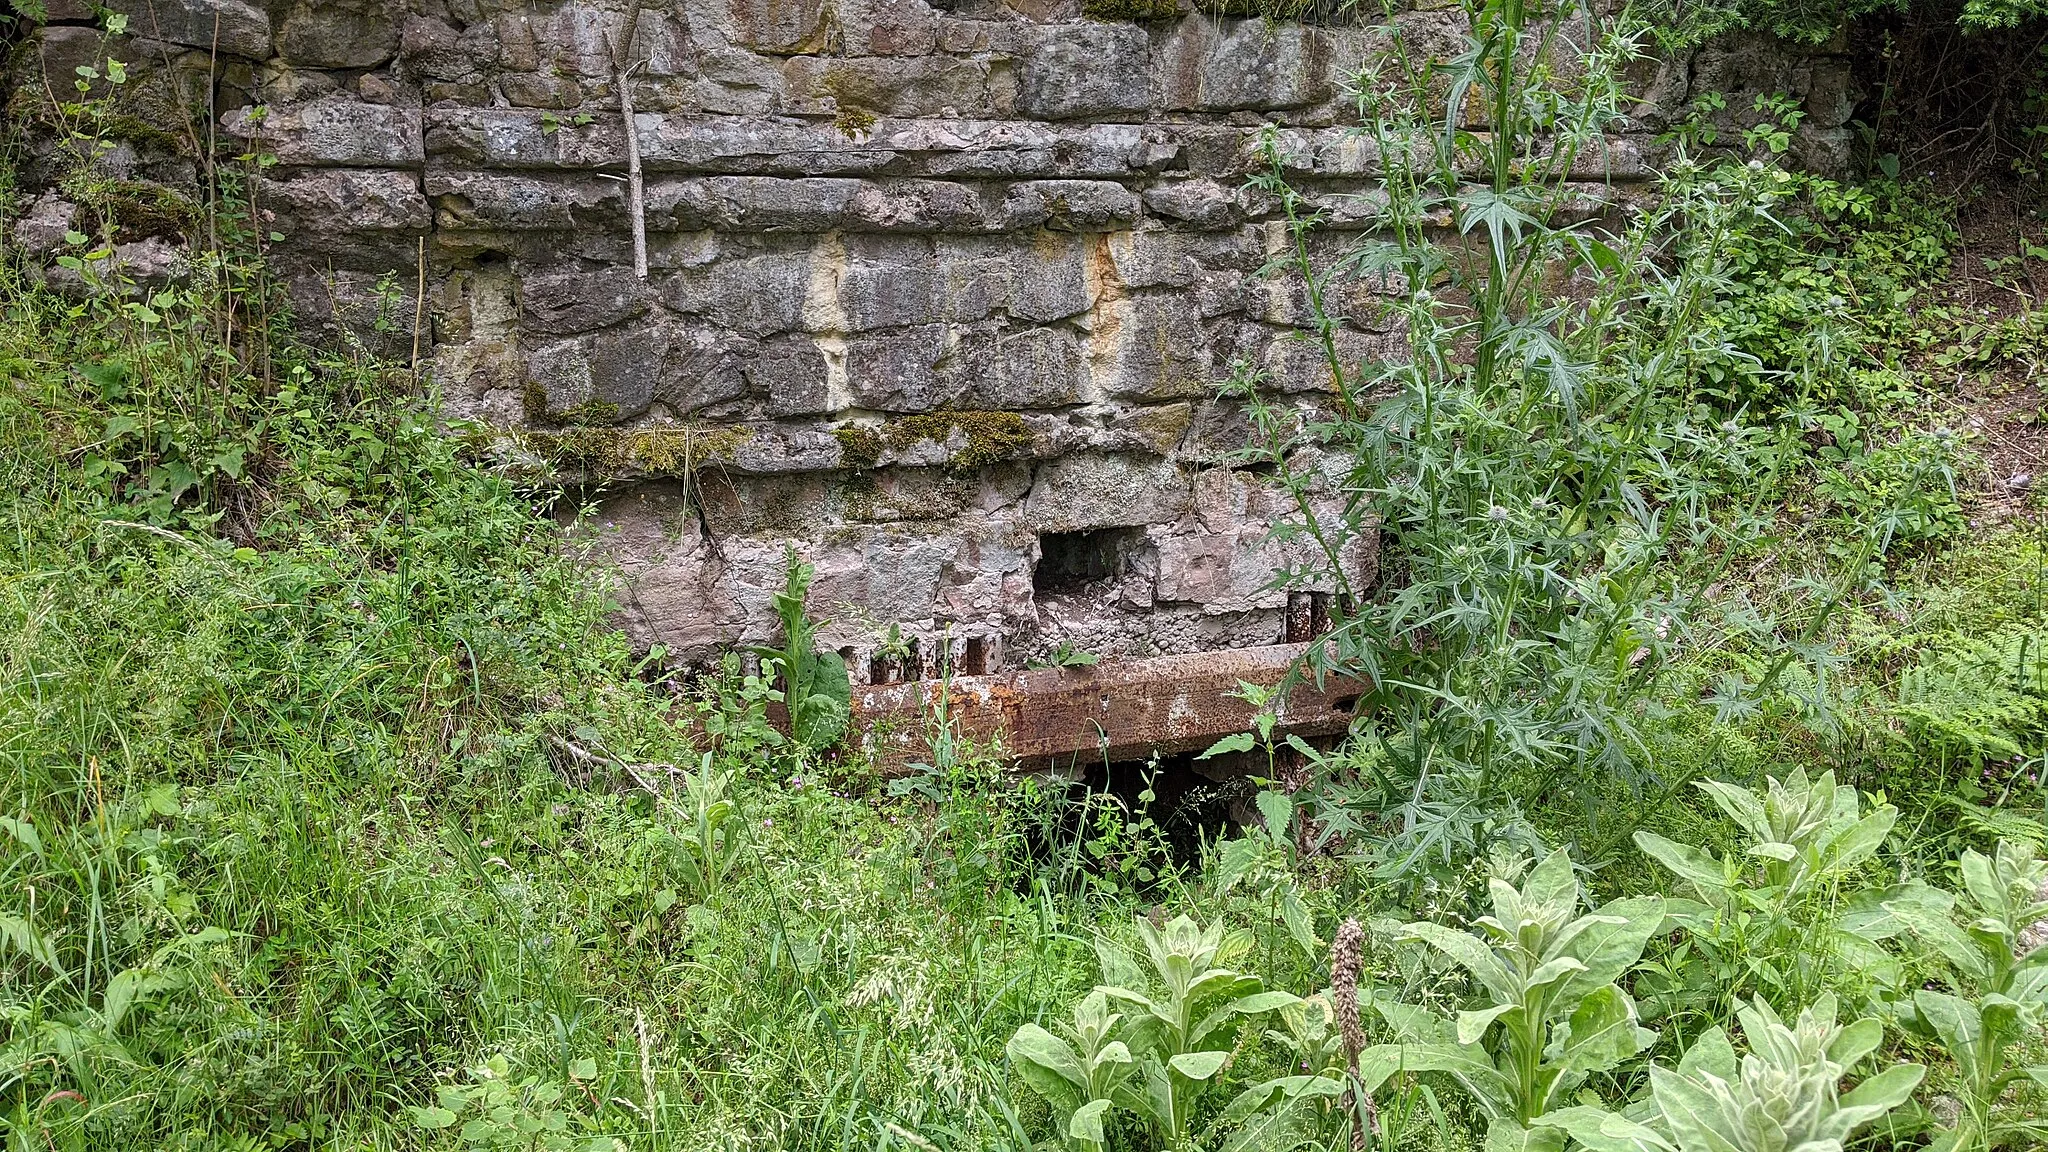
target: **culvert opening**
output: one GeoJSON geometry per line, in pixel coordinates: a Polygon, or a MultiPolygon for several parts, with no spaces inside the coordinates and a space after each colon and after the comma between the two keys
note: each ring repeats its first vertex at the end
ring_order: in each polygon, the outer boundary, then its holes
{"type": "Polygon", "coordinates": [[[1040,787],[1052,789],[1052,798],[1026,839],[1026,852],[1041,868],[1049,867],[1070,882],[1080,873],[1121,876],[1128,881],[1142,864],[1155,876],[1155,885],[1140,884],[1136,894],[1147,897],[1164,891],[1171,868],[1198,868],[1204,844],[1240,834],[1247,821],[1258,819],[1253,802],[1259,787],[1251,775],[1216,771],[1213,764],[1185,755],[1079,765],[1071,778],[1040,777],[1040,787]],[[1121,829],[1148,821],[1157,830],[1132,838],[1121,829]]]}
{"type": "Polygon", "coordinates": [[[1146,544],[1145,530],[1137,528],[1111,528],[1081,531],[1045,533],[1039,537],[1040,557],[1033,570],[1034,592],[1056,594],[1080,592],[1094,584],[1121,576],[1146,544]]]}

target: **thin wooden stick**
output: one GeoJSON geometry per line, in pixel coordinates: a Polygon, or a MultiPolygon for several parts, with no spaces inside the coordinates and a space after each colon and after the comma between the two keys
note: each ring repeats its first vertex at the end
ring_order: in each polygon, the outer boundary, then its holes
{"type": "Polygon", "coordinates": [[[628,8],[621,37],[616,47],[614,63],[627,160],[627,179],[635,275],[644,280],[648,276],[643,178],[630,85],[631,71],[628,64],[643,4],[641,0],[633,0],[628,8]]]}
{"type": "Polygon", "coordinates": [[[424,232],[418,239],[416,302],[413,330],[411,373],[414,386],[418,385],[420,378],[421,339],[424,319],[425,287],[426,282],[424,245],[425,237],[424,232]]]}

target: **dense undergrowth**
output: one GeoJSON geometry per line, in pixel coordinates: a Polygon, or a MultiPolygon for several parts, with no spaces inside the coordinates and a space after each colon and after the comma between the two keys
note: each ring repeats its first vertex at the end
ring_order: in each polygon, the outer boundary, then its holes
{"type": "MultiPolygon", "coordinates": [[[[1269,407],[1262,425],[1282,447],[1349,445],[1365,461],[1356,531],[1390,508],[1391,580],[1359,595],[1346,661],[1400,668],[1354,741],[1335,751],[1285,748],[1308,786],[1258,795],[1257,819],[1176,857],[1147,803],[1006,777],[983,753],[935,734],[931,764],[893,789],[783,739],[764,720],[773,685],[731,667],[682,694],[609,626],[604,591],[548,503],[494,469],[488,436],[445,424],[412,373],[297,341],[223,199],[224,246],[175,287],[140,288],[103,269],[97,235],[73,238],[70,287],[12,267],[0,285],[0,1125],[11,1148],[1290,1148],[1782,1150],[2040,1147],[2048,960],[2040,944],[2048,709],[2040,500],[1979,462],[1968,387],[2037,389],[2042,315],[2023,306],[1988,317],[1940,291],[1957,261],[1957,202],[1896,179],[1835,183],[1782,169],[1782,124],[1761,108],[1759,130],[1673,166],[1661,209],[1590,247],[1517,153],[1495,156],[1490,199],[1429,168],[1387,210],[1468,213],[1502,259],[1464,262],[1436,235],[1338,267],[1276,267],[1331,291],[1370,273],[1443,288],[1394,303],[1413,345],[1443,358],[1336,380],[1396,401],[1321,423],[1269,407]],[[1516,259],[1577,263],[1589,288],[1561,313],[1543,277],[1507,284],[1516,259]]],[[[1597,134],[1611,107],[1530,100],[1552,77],[1485,71],[1486,52],[1531,58],[1497,5],[1466,78],[1540,135],[1597,134]]]]}

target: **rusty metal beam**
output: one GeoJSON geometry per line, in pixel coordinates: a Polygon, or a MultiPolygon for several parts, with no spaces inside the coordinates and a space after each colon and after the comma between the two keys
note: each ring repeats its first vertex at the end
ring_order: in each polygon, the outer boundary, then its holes
{"type": "MultiPolygon", "coordinates": [[[[1298,643],[1135,660],[1108,661],[1089,667],[1047,669],[859,687],[853,691],[850,748],[889,773],[929,757],[929,728],[944,707],[957,735],[982,745],[998,742],[1020,770],[1063,770],[1105,761],[1121,762],[1202,750],[1226,735],[1251,730],[1257,709],[1236,694],[1242,681],[1267,688],[1276,685],[1310,645],[1298,643]]],[[[1320,688],[1310,678],[1294,687],[1278,709],[1277,733],[1313,737],[1344,733],[1367,683],[1353,678],[1330,678],[1320,688]]]]}

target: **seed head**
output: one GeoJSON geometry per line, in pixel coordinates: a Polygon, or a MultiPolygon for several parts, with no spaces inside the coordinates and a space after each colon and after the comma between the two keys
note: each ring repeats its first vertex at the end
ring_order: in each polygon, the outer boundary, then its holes
{"type": "Polygon", "coordinates": [[[1333,940],[1331,965],[1334,1007],[1343,1041],[1347,1064],[1355,1070],[1357,1056],[1365,1046],[1358,1002],[1358,982],[1362,969],[1362,928],[1356,918],[1348,918],[1339,927],[1333,940]]]}

